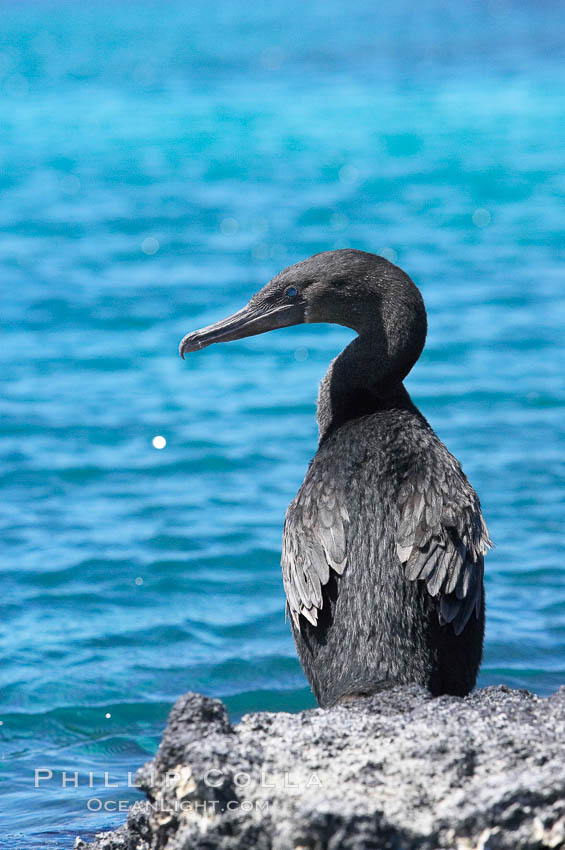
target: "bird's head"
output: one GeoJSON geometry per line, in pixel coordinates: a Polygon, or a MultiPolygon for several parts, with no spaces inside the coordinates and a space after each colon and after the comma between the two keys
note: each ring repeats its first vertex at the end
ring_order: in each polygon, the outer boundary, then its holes
{"type": "Polygon", "coordinates": [[[409,370],[423,349],[426,333],[426,314],[419,290],[401,269],[377,255],[352,249],[345,249],[319,253],[280,272],[238,312],[207,327],[188,333],[178,346],[181,356],[215,343],[231,341],[302,323],[332,323],[352,328],[361,335],[372,335],[385,356],[410,360],[409,370]]]}

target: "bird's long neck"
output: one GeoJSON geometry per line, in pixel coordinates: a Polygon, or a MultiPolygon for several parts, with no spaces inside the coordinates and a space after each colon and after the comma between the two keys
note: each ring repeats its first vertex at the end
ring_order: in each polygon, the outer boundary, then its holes
{"type": "Polygon", "coordinates": [[[320,385],[317,406],[317,417],[319,428],[320,441],[346,421],[378,411],[395,407],[417,411],[402,382],[411,367],[391,357],[381,334],[363,333],[351,342],[332,362],[320,385]]]}

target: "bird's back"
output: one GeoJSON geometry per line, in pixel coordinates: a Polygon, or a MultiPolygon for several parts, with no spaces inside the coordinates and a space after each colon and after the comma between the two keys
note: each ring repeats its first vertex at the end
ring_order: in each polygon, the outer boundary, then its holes
{"type": "Polygon", "coordinates": [[[283,576],[298,654],[320,705],[327,706],[346,696],[370,693],[396,682],[419,682],[437,693],[465,694],[473,687],[481,658],[484,618],[482,583],[482,521],[478,500],[459,465],[412,403],[403,407],[392,406],[345,422],[324,437],[300,490],[288,509],[283,540],[283,576]]]}

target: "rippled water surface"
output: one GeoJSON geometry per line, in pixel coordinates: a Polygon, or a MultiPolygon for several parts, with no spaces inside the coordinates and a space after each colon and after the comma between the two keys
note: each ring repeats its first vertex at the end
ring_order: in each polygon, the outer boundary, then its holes
{"type": "Polygon", "coordinates": [[[559,4],[397,2],[370,4],[274,2],[266,6],[227,0],[214,3],[3,3],[0,37],[0,256],[2,284],[1,417],[2,535],[1,809],[10,848],[72,847],[73,836],[123,822],[124,813],[87,810],[88,799],[134,801],[126,776],[153,754],[169,707],[179,694],[191,688],[226,699],[234,715],[259,708],[296,710],[313,705],[285,620],[279,557],[283,515],[316,448],[314,395],[329,361],[352,336],[344,329],[319,326],[295,328],[209,350],[182,363],[175,350],[182,334],[235,309],[282,267],[322,249],[350,246],[382,253],[410,272],[425,294],[430,328],[426,352],[408,380],[409,391],[477,487],[496,548],[487,558],[488,627],[481,685],[503,682],[548,695],[565,679],[564,476],[564,323],[565,67],[559,4]],[[33,789],[34,768],[52,769],[54,778],[33,789]],[[62,788],[61,770],[80,781],[62,788]],[[153,448],[154,436],[165,436],[166,448],[153,448]],[[104,788],[104,772],[119,788],[104,788]]]}

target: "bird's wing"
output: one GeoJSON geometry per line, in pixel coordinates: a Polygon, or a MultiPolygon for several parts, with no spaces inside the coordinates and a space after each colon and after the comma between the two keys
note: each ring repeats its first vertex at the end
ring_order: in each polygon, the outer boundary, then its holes
{"type": "Polygon", "coordinates": [[[329,473],[321,477],[308,474],[298,494],[287,510],[284,527],[281,563],[288,610],[296,627],[300,629],[299,618],[300,613],[313,624],[317,626],[318,614],[323,605],[322,588],[330,579],[330,569],[341,576],[347,564],[347,533],[349,518],[343,495],[343,489],[329,473]]]}
{"type": "Polygon", "coordinates": [[[484,567],[484,554],[492,545],[481,511],[479,499],[464,475],[459,463],[449,454],[449,462],[423,468],[416,474],[407,475],[400,489],[399,499],[400,519],[397,535],[397,550],[400,561],[404,566],[407,579],[425,581],[428,592],[434,597],[438,596],[440,604],[439,616],[442,624],[451,623],[457,636],[462,632],[474,611],[479,616],[482,603],[484,567]]]}

